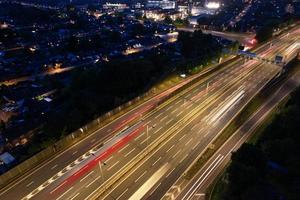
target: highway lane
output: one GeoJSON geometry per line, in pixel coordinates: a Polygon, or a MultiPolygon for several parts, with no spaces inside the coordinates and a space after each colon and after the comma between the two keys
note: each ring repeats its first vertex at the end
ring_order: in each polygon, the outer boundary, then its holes
{"type": "MultiPolygon", "coordinates": [[[[141,173],[148,169],[149,173],[143,174],[144,181],[148,180],[152,176],[153,172],[157,171],[160,166],[155,167],[157,163],[156,158],[161,158],[160,160],[161,164],[168,163],[172,166],[162,177],[166,179],[169,173],[174,173],[180,175],[181,171],[175,167],[181,164],[189,155],[192,159],[195,155],[191,154],[195,148],[199,145],[204,149],[211,140],[218,132],[223,126],[222,120],[220,118],[218,123],[219,125],[217,130],[215,127],[216,126],[215,122],[207,126],[206,122],[203,123],[204,116],[208,116],[210,114],[209,110],[212,110],[214,107],[223,106],[224,99],[234,93],[234,92],[238,87],[238,83],[234,88],[227,92],[222,95],[221,99],[209,108],[202,115],[198,115],[191,125],[184,129],[180,132],[167,144],[155,155],[150,158],[143,166],[139,167],[139,171],[131,175],[132,176],[125,179],[120,186],[118,186],[110,193],[112,198],[107,197],[107,199],[113,199],[117,197],[122,194],[122,198],[126,199],[130,197],[141,185],[131,183],[138,178],[141,173]],[[126,189],[126,194],[120,193],[126,189]],[[172,150],[168,149],[172,148],[172,150]]],[[[165,184],[157,180],[157,184],[154,188],[159,185],[162,189],[165,184]]],[[[250,92],[255,92],[257,88],[253,88],[248,90],[250,92]]],[[[235,114],[233,113],[227,112],[226,116],[235,114]]],[[[238,105],[236,105],[234,109],[238,109],[238,105]]],[[[239,102],[240,105],[243,105],[243,102],[239,102]]],[[[153,199],[151,196],[149,199],[153,199]]],[[[244,97],[247,99],[247,96],[244,97]]]]}
{"type": "MultiPolygon", "coordinates": [[[[32,188],[33,186],[33,184],[30,184],[31,182],[29,184],[32,188]]],[[[57,165],[53,165],[54,167],[52,168],[56,168],[57,165]]],[[[95,139],[90,140],[93,141],[95,141],[95,139]]],[[[76,152],[78,151],[74,151],[74,153],[76,152]]],[[[108,130],[110,130],[109,128],[108,130]]],[[[73,153],[72,154],[73,156],[73,153]]],[[[44,171],[43,170],[43,172],[44,172],[44,171]]],[[[57,171],[56,170],[56,172],[57,172],[57,171]]]]}
{"type": "Polygon", "coordinates": [[[272,95],[268,99],[261,107],[258,111],[251,116],[231,137],[214,155],[189,183],[181,192],[177,199],[194,199],[192,200],[200,199],[204,199],[205,194],[207,189],[212,182],[219,173],[221,173],[230,161],[231,153],[237,150],[243,143],[247,141],[250,136],[254,133],[254,131],[263,121],[279,102],[292,92],[295,88],[299,86],[300,82],[300,73],[298,72],[290,78],[272,95]]]}
{"type": "MultiPolygon", "coordinates": [[[[258,82],[259,83],[263,82],[262,78],[261,80],[262,77],[258,76],[255,80],[252,80],[252,82],[248,85],[251,85],[252,84],[253,86],[253,81],[254,81],[258,82]]],[[[251,89],[255,91],[257,91],[257,88],[253,87],[251,89]]],[[[129,185],[128,184],[129,183],[132,181],[128,181],[130,182],[127,182],[127,184],[123,184],[125,185],[129,185]]],[[[120,191],[124,191],[124,188],[121,188],[120,191]]],[[[125,188],[126,192],[127,194],[128,192],[127,188],[126,190],[125,188]]],[[[113,191],[113,195],[114,194],[117,192],[113,191]]],[[[277,73],[272,74],[274,75],[277,73]]],[[[141,171],[143,171],[142,169],[141,171]]],[[[269,74],[270,76],[270,73],[269,74]]]]}
{"type": "Polygon", "coordinates": [[[107,140],[115,132],[125,126],[132,121],[138,118],[142,115],[150,110],[152,106],[154,106],[164,97],[170,93],[174,90],[180,87],[189,81],[197,77],[196,75],[190,79],[183,82],[160,94],[149,100],[141,105],[115,120],[111,123],[100,129],[78,143],[72,146],[66,150],[60,153],[52,159],[35,169],[24,177],[5,188],[1,190],[0,195],[1,198],[9,199],[14,198],[20,198],[41,184],[46,180],[67,166],[67,165],[75,160],[84,153],[88,151],[95,146],[101,142],[107,140]]]}
{"type": "MultiPolygon", "coordinates": [[[[51,171],[49,174],[53,175],[63,168],[56,163],[58,163],[62,166],[66,166],[71,162],[73,161],[80,155],[79,152],[85,152],[89,150],[93,146],[97,143],[98,138],[101,138],[100,136],[96,139],[94,138],[82,145],[83,147],[79,149],[81,150],[65,153],[64,152],[64,156],[60,161],[56,160],[50,168],[48,163],[43,170],[38,170],[42,173],[40,174],[34,174],[35,177],[30,177],[33,179],[27,181],[26,187],[24,187],[25,185],[19,184],[20,188],[19,189],[20,193],[18,192],[18,196],[20,194],[20,196],[30,189],[37,187],[37,185],[43,183],[43,181],[47,180],[46,178],[50,177],[52,176],[45,177],[45,173],[47,176],[48,174],[49,169],[53,170],[52,174],[51,171]],[[42,181],[38,181],[35,179],[43,179],[42,181]],[[74,154],[75,156],[72,155],[74,154]]],[[[126,124],[126,119],[122,119],[124,120],[118,120],[119,124],[126,124]]],[[[107,132],[112,131],[107,128],[107,132]]],[[[17,187],[16,191],[19,191],[17,187]]],[[[17,193],[12,194],[15,196],[16,194],[17,193]]],[[[111,127],[112,128],[116,126],[111,127]]]]}
{"type": "MultiPolygon", "coordinates": [[[[161,116],[162,117],[164,117],[162,119],[165,120],[167,119],[165,117],[161,116]]],[[[168,108],[167,107],[167,109],[168,109],[168,108]]],[[[171,112],[171,111],[170,110],[170,112],[171,112]]],[[[173,111],[172,110],[172,112],[173,112],[173,111]]],[[[167,121],[167,123],[168,123],[168,122],[167,121]]],[[[144,140],[143,139],[143,141],[144,141],[144,140]]]]}

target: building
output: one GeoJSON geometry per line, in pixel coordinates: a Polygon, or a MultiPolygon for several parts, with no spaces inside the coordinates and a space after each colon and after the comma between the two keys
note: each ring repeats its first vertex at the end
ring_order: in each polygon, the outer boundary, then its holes
{"type": "Polygon", "coordinates": [[[163,0],[148,0],[146,6],[148,8],[154,8],[169,9],[175,9],[176,7],[176,3],[175,1],[163,0]]]}
{"type": "Polygon", "coordinates": [[[105,2],[107,3],[103,4],[103,9],[108,10],[116,10],[121,11],[125,9],[129,8],[127,4],[117,3],[113,3],[105,2]]]}

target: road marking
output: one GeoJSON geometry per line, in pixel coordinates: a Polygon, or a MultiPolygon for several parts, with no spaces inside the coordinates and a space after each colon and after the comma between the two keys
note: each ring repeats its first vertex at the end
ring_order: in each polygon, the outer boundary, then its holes
{"type": "Polygon", "coordinates": [[[58,165],[57,164],[53,166],[52,165],[51,170],[55,169],[58,165]]]}
{"type": "Polygon", "coordinates": [[[28,187],[34,183],[34,181],[30,182],[30,183],[25,186],[28,187]]]}
{"type": "Polygon", "coordinates": [[[178,152],[172,156],[173,159],[179,154],[181,150],[178,150],[180,151],[176,151],[178,152]]]}
{"type": "Polygon", "coordinates": [[[189,155],[187,154],[178,162],[180,163],[185,159],[187,159],[185,158],[189,155]]]}
{"type": "Polygon", "coordinates": [[[111,170],[113,167],[117,165],[120,161],[117,161],[117,162],[108,168],[107,171],[111,170]]]}
{"type": "Polygon", "coordinates": [[[131,151],[124,155],[124,157],[126,157],[136,149],[137,148],[132,149],[131,151]]]}
{"type": "Polygon", "coordinates": [[[100,175],[99,177],[95,179],[87,185],[84,187],[87,188],[94,183],[99,179],[102,177],[100,175]]]}
{"type": "Polygon", "coordinates": [[[197,127],[197,125],[199,124],[194,124],[192,128],[190,129],[193,130],[197,127]]]}
{"type": "Polygon", "coordinates": [[[79,151],[76,151],[71,154],[74,155],[79,151]]]}
{"type": "Polygon", "coordinates": [[[165,120],[168,116],[166,116],[164,117],[159,121],[161,122],[165,120]]]}
{"type": "Polygon", "coordinates": [[[183,113],[183,110],[176,115],[177,117],[183,113]]]}
{"type": "Polygon", "coordinates": [[[207,168],[202,174],[191,187],[188,191],[184,196],[183,199],[189,200],[194,194],[198,189],[199,187],[206,179],[211,173],[219,164],[223,159],[224,156],[220,154],[216,157],[216,158],[207,168]]]}
{"type": "Polygon", "coordinates": [[[80,182],[81,182],[85,179],[90,175],[94,173],[94,171],[91,171],[91,172],[81,179],[80,182]]]}
{"type": "Polygon", "coordinates": [[[182,99],[178,101],[174,104],[176,105],[179,104],[182,100],[182,99]]]}
{"type": "Polygon", "coordinates": [[[128,191],[128,187],[126,190],[122,192],[116,200],[118,200],[128,191]]]}
{"type": "Polygon", "coordinates": [[[184,145],[186,146],[191,142],[193,138],[189,138],[191,139],[184,145]]]}
{"type": "Polygon", "coordinates": [[[185,133],[179,140],[179,141],[183,139],[186,135],[185,133]]]}
{"type": "Polygon", "coordinates": [[[166,179],[175,169],[174,167],[166,176],[166,179]]]}
{"type": "Polygon", "coordinates": [[[126,148],[130,145],[128,144],[125,146],[120,150],[119,149],[119,153],[123,151],[124,149],[125,151],[125,147],[126,148]]]}
{"type": "Polygon", "coordinates": [[[58,200],[62,198],[62,196],[63,196],[67,193],[72,189],[74,188],[72,187],[70,188],[66,191],[60,196],[55,200],[58,200]]]}
{"type": "Polygon", "coordinates": [[[106,131],[107,133],[111,131],[111,129],[109,129],[106,131]]]}
{"type": "Polygon", "coordinates": [[[95,138],[91,140],[90,143],[92,143],[97,139],[95,138]]]}
{"type": "Polygon", "coordinates": [[[163,157],[159,157],[152,165],[153,166],[163,157]]]}
{"type": "Polygon", "coordinates": [[[147,141],[148,138],[146,138],[139,144],[142,144],[147,141]]]}
{"type": "Polygon", "coordinates": [[[161,126],[159,129],[158,129],[153,133],[155,133],[159,132],[162,128],[161,126]]]}
{"type": "Polygon", "coordinates": [[[134,139],[136,141],[137,140],[145,134],[145,132],[143,132],[143,133],[139,135],[139,136],[134,139]]]}
{"type": "Polygon", "coordinates": [[[177,108],[170,113],[173,114],[179,109],[177,108]]]}
{"type": "Polygon", "coordinates": [[[170,120],[166,122],[166,126],[167,125],[173,120],[171,118],[170,120]]]}
{"type": "Polygon", "coordinates": [[[186,110],[189,110],[190,108],[193,104],[189,104],[191,105],[187,106],[186,110]]]}
{"type": "Polygon", "coordinates": [[[76,198],[80,193],[79,192],[75,194],[70,200],[72,200],[76,198]]]}
{"type": "Polygon", "coordinates": [[[175,145],[174,143],[166,152],[169,152],[175,145]]]}
{"type": "MultiPolygon", "coordinates": [[[[129,199],[129,200],[133,200],[142,199],[151,189],[161,178],[168,170],[169,169],[169,165],[166,163],[159,169],[143,184],[129,199]]],[[[158,184],[158,185],[159,186],[161,183],[158,184]]]]}
{"type": "Polygon", "coordinates": [[[113,154],[112,156],[108,158],[105,162],[106,163],[108,163],[110,159],[111,160],[113,158],[113,154]]]}
{"type": "Polygon", "coordinates": [[[173,108],[173,105],[171,105],[165,110],[168,111],[172,108],[173,108]]]}
{"type": "Polygon", "coordinates": [[[207,131],[207,133],[205,133],[203,137],[206,137],[210,132],[211,131],[207,131]]]}
{"type": "Polygon", "coordinates": [[[150,195],[152,195],[153,192],[157,190],[157,188],[161,185],[161,181],[152,191],[150,195]]]}
{"type": "Polygon", "coordinates": [[[158,114],[156,117],[155,115],[155,119],[159,118],[163,113],[158,114]]]}
{"type": "Polygon", "coordinates": [[[192,150],[194,150],[198,144],[197,142],[193,147],[192,150]]]}
{"type": "Polygon", "coordinates": [[[146,171],[145,170],[143,174],[142,174],[134,181],[135,183],[148,172],[146,171]]]}

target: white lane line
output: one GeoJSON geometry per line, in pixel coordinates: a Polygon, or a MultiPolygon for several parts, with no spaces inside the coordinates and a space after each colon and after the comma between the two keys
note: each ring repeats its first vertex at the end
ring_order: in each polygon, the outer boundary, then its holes
{"type": "Polygon", "coordinates": [[[94,171],[91,171],[91,172],[81,179],[80,182],[81,182],[85,179],[90,175],[94,173],[94,171]]]}
{"type": "Polygon", "coordinates": [[[197,142],[193,147],[192,150],[194,150],[198,144],[197,142]]]}
{"type": "Polygon", "coordinates": [[[179,140],[179,141],[183,139],[186,135],[185,133],[179,140]]]}
{"type": "Polygon", "coordinates": [[[142,144],[147,141],[148,138],[146,138],[139,144],[142,144]]]}
{"type": "Polygon", "coordinates": [[[153,166],[163,157],[159,157],[152,165],[153,166]]]}
{"type": "Polygon", "coordinates": [[[186,146],[191,142],[193,138],[189,138],[191,139],[184,145],[186,146]]]}
{"type": "Polygon", "coordinates": [[[155,119],[159,118],[163,113],[158,114],[156,117],[155,115],[155,119]]]}
{"type": "Polygon", "coordinates": [[[145,134],[145,132],[143,132],[143,133],[139,135],[139,136],[134,139],[136,141],[137,140],[145,134]]]}
{"type": "Polygon", "coordinates": [[[173,114],[179,109],[177,108],[170,113],[173,114]]]}
{"type": "Polygon", "coordinates": [[[177,117],[183,113],[183,110],[177,114],[176,117],[177,117]]]}
{"type": "Polygon", "coordinates": [[[184,199],[189,200],[192,196],[197,190],[199,187],[206,179],[210,174],[219,164],[222,160],[224,156],[220,154],[216,157],[216,158],[207,168],[202,174],[191,187],[188,191],[183,198],[184,199]]]}
{"type": "Polygon", "coordinates": [[[175,169],[174,167],[166,176],[166,179],[175,169]]]}
{"type": "Polygon", "coordinates": [[[161,185],[161,181],[152,191],[150,195],[152,195],[153,192],[157,190],[157,188],[161,185]]]}
{"type": "Polygon", "coordinates": [[[186,110],[187,109],[188,111],[193,104],[189,104],[191,105],[187,106],[186,110]]]}
{"type": "Polygon", "coordinates": [[[111,170],[113,167],[117,165],[120,161],[117,161],[117,162],[108,168],[107,171],[111,170]]]}
{"type": "Polygon", "coordinates": [[[179,104],[182,100],[179,100],[179,101],[175,103],[175,105],[179,104]]]}
{"type": "Polygon", "coordinates": [[[80,193],[79,192],[75,194],[70,200],[72,200],[76,198],[80,193]]]}
{"type": "Polygon", "coordinates": [[[111,129],[109,129],[106,131],[107,133],[111,131],[111,129]]]}
{"type": "Polygon", "coordinates": [[[190,129],[193,130],[197,127],[197,125],[199,124],[194,124],[192,128],[190,129]]]}
{"type": "Polygon", "coordinates": [[[89,184],[84,187],[87,188],[94,183],[99,179],[102,177],[100,175],[99,177],[90,182],[89,184]]]}
{"type": "Polygon", "coordinates": [[[142,174],[134,181],[135,183],[148,172],[146,171],[145,170],[143,174],[142,174]]]}
{"type": "Polygon", "coordinates": [[[58,165],[57,164],[53,166],[52,165],[51,170],[55,169],[58,165]]]}
{"type": "Polygon", "coordinates": [[[105,162],[106,163],[107,163],[113,158],[113,154],[112,156],[108,158],[105,162]]]}
{"type": "Polygon", "coordinates": [[[118,151],[119,153],[123,151],[124,149],[125,151],[125,147],[126,148],[130,145],[128,144],[120,150],[118,151]]]}
{"type": "Polygon", "coordinates": [[[166,116],[164,117],[159,121],[161,122],[165,120],[168,116],[166,116]]]}
{"type": "Polygon", "coordinates": [[[66,183],[67,183],[67,180],[62,183],[60,185],[50,192],[50,194],[51,194],[57,190],[66,183]]]}
{"type": "Polygon", "coordinates": [[[171,119],[167,121],[166,124],[167,125],[173,120],[171,119]]]}
{"type": "Polygon", "coordinates": [[[74,155],[79,151],[76,151],[71,154],[74,155]]]}
{"type": "Polygon", "coordinates": [[[174,143],[166,152],[169,152],[175,145],[174,143]]]}
{"type": "Polygon", "coordinates": [[[91,140],[90,143],[92,143],[97,139],[95,138],[91,140]]]}
{"type": "Polygon", "coordinates": [[[180,153],[181,149],[178,151],[177,152],[177,153],[172,156],[173,159],[180,153]]]}
{"type": "Polygon", "coordinates": [[[28,187],[34,183],[34,181],[30,182],[30,183],[25,186],[28,187]]]}
{"type": "Polygon", "coordinates": [[[211,131],[207,131],[207,133],[205,133],[203,137],[206,137],[210,132],[211,131]]]}
{"type": "Polygon", "coordinates": [[[188,155],[187,153],[179,162],[180,163],[184,160],[185,160],[188,155]]]}
{"type": "Polygon", "coordinates": [[[61,199],[63,196],[71,190],[74,188],[72,187],[70,188],[66,191],[60,196],[55,200],[57,200],[61,199]]]}
{"type": "Polygon", "coordinates": [[[165,110],[168,111],[172,108],[173,108],[173,105],[171,105],[165,110]]]}
{"type": "Polygon", "coordinates": [[[128,190],[128,188],[122,192],[116,200],[119,200],[128,190]]]}
{"type": "Polygon", "coordinates": [[[124,155],[124,157],[126,157],[136,149],[137,148],[132,149],[131,151],[124,155]]]}
{"type": "Polygon", "coordinates": [[[162,128],[161,126],[159,129],[158,129],[153,133],[155,133],[159,132],[162,128]]]}

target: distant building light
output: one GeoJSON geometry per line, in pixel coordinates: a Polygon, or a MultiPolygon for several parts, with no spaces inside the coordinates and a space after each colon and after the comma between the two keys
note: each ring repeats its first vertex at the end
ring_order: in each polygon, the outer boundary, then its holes
{"type": "Polygon", "coordinates": [[[210,9],[216,9],[220,8],[220,3],[218,2],[208,2],[205,6],[210,9]]]}

